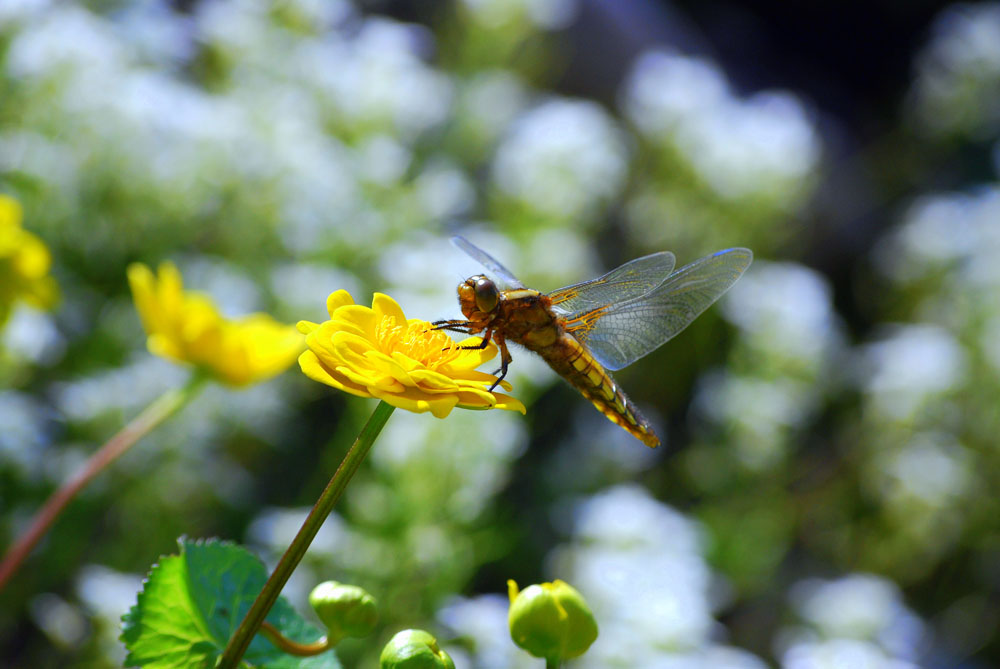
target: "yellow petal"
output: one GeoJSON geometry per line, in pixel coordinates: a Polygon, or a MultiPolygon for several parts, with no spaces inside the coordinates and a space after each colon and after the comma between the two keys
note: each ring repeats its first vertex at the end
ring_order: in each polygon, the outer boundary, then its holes
{"type": "Polygon", "coordinates": [[[340,374],[323,366],[311,351],[305,351],[298,358],[299,365],[305,375],[314,380],[361,397],[372,397],[363,387],[351,382],[340,374]]]}
{"type": "Polygon", "coordinates": [[[308,321],[302,320],[297,322],[296,327],[301,334],[308,335],[321,326],[318,324],[308,321]]]}
{"type": "Polygon", "coordinates": [[[407,324],[407,320],[401,308],[396,301],[387,295],[380,293],[375,293],[373,297],[372,310],[380,321],[383,316],[388,316],[397,325],[403,326],[407,324]]]}
{"type": "MultiPolygon", "coordinates": [[[[208,296],[184,291],[182,277],[174,265],[165,262],[160,265],[157,275],[139,263],[128,267],[128,278],[138,312],[148,336],[147,345],[153,353],[202,368],[229,385],[242,386],[269,378],[289,367],[305,346],[305,339],[294,327],[279,323],[266,314],[252,314],[236,321],[225,319],[208,296]]],[[[305,322],[304,329],[312,334],[322,327],[305,322]]]]}
{"type": "Polygon", "coordinates": [[[21,226],[23,211],[19,202],[15,198],[0,194],[0,227],[17,228],[21,226]]]}
{"type": "Polygon", "coordinates": [[[417,385],[405,369],[395,361],[393,357],[374,350],[365,353],[365,357],[372,367],[395,379],[405,385],[417,385]]]}
{"type": "Polygon", "coordinates": [[[346,290],[341,289],[333,292],[328,296],[326,305],[329,314],[332,318],[337,309],[343,306],[355,304],[354,300],[346,290]]]}
{"type": "Polygon", "coordinates": [[[451,378],[443,374],[429,370],[423,369],[410,372],[410,377],[414,380],[416,384],[425,389],[431,389],[435,391],[455,391],[459,389],[459,385],[451,378]]]}
{"type": "Polygon", "coordinates": [[[446,418],[458,403],[458,397],[452,394],[432,395],[423,392],[419,389],[407,386],[402,392],[393,393],[373,392],[374,396],[396,407],[419,413],[429,412],[437,418],[446,418]]]}
{"type": "Polygon", "coordinates": [[[338,309],[335,317],[330,322],[335,324],[338,329],[352,332],[374,343],[378,318],[371,308],[359,305],[347,305],[338,309]]]}

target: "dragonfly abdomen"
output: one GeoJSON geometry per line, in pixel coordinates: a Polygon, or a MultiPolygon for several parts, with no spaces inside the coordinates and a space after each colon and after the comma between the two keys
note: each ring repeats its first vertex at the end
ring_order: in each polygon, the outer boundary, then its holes
{"type": "Polygon", "coordinates": [[[648,422],[600,363],[578,342],[571,335],[562,334],[553,345],[536,350],[552,368],[565,378],[588,399],[609,419],[650,447],[659,445],[659,439],[648,422]]]}

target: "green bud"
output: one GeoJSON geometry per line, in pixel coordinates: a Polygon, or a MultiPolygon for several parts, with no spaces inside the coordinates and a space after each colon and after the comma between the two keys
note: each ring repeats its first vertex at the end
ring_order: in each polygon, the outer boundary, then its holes
{"type": "Polygon", "coordinates": [[[309,595],[309,602],[328,631],[327,636],[331,645],[338,644],[344,637],[364,637],[372,632],[378,620],[378,615],[374,598],[363,589],[357,586],[342,584],[335,581],[327,581],[316,586],[309,595]]]}
{"type": "Polygon", "coordinates": [[[508,580],[510,603],[508,619],[511,636],[515,644],[536,657],[557,662],[577,657],[583,654],[598,637],[598,629],[595,619],[587,603],[579,592],[562,580],[530,586],[519,592],[517,584],[512,580],[508,580]]]}
{"type": "Polygon", "coordinates": [[[455,665],[447,653],[440,649],[435,638],[423,630],[405,630],[396,634],[383,649],[380,658],[380,669],[455,669],[455,665]]]}

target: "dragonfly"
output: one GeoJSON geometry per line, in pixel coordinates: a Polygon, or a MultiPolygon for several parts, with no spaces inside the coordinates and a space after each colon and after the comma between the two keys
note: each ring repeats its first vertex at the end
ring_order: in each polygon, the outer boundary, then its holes
{"type": "Polygon", "coordinates": [[[514,342],[541,356],[551,368],[571,384],[605,416],[651,448],[661,443],[652,426],[609,374],[639,360],[675,336],[718,299],[740,278],[752,261],[753,253],[744,247],[718,251],[675,270],[675,254],[665,251],[634,259],[597,278],[572,285],[545,294],[525,286],[495,258],[459,235],[451,241],[493,274],[500,283],[483,274],[472,275],[457,287],[459,303],[465,319],[435,321],[432,327],[472,335],[482,334],[480,344],[469,348],[485,348],[492,339],[501,352],[500,376],[489,390],[493,390],[507,374],[512,358],[506,342],[514,342]]]}

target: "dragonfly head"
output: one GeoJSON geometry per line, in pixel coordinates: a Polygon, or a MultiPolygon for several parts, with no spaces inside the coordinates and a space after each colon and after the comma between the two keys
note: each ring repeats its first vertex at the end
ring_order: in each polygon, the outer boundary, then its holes
{"type": "Polygon", "coordinates": [[[493,281],[484,275],[477,275],[469,278],[458,287],[459,300],[462,311],[466,318],[472,321],[479,321],[488,320],[496,310],[499,304],[499,291],[493,281]]]}

